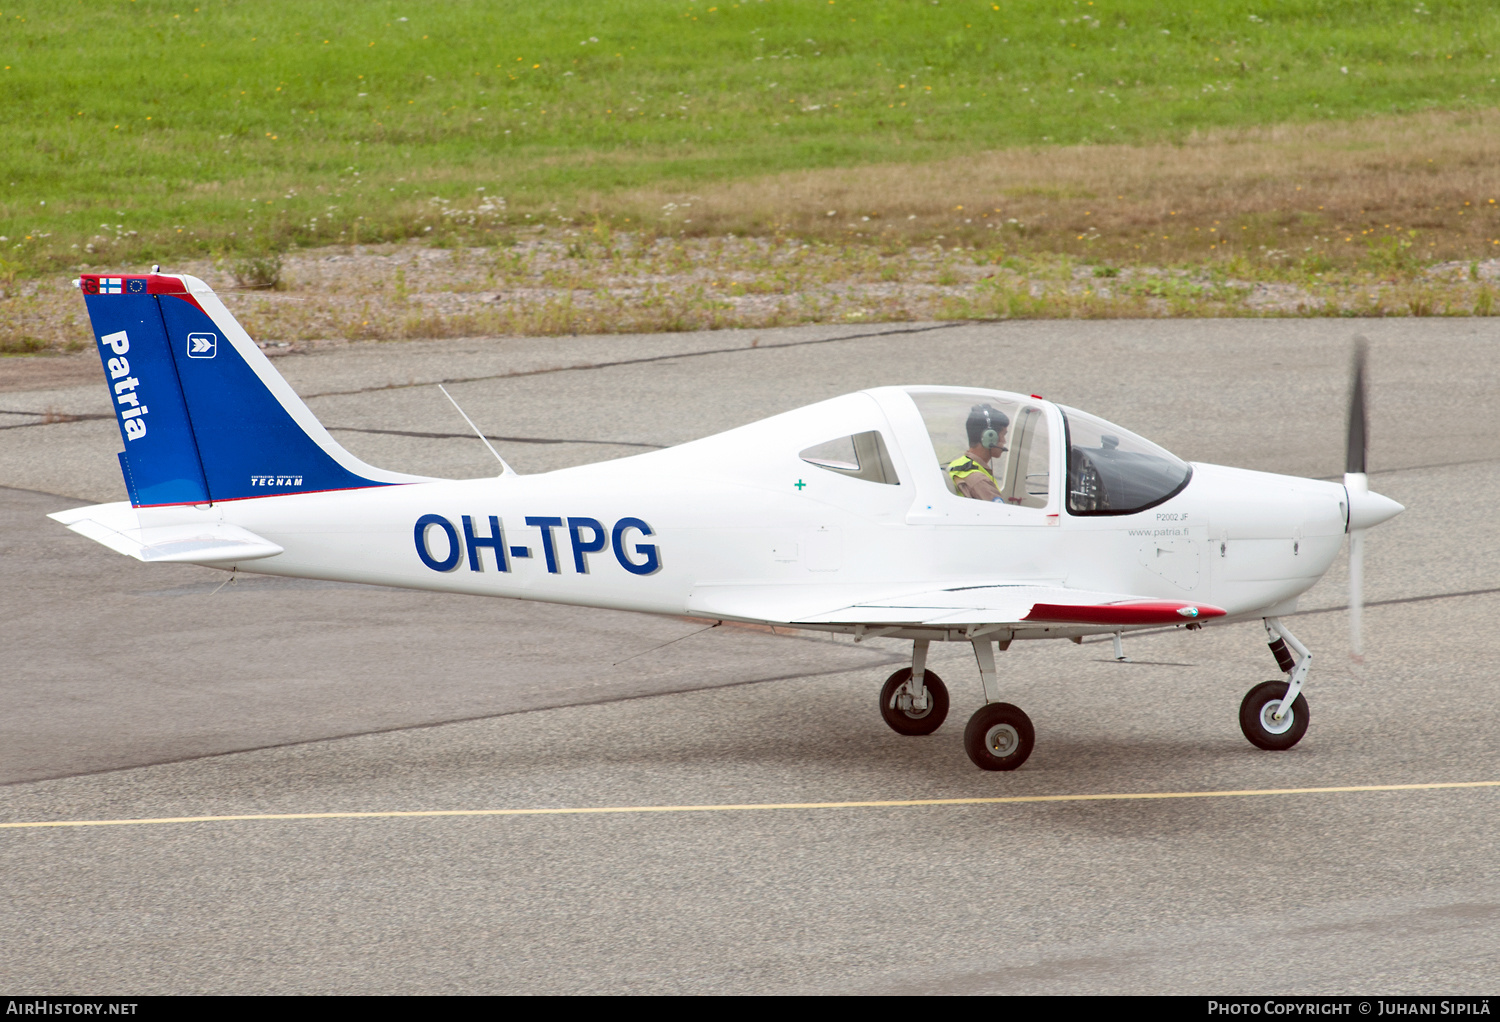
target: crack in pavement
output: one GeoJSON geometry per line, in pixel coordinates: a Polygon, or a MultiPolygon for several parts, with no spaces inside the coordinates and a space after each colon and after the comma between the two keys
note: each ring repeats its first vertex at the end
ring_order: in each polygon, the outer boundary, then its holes
{"type": "MultiPolygon", "coordinates": [[[[657,450],[670,446],[642,442],[555,438],[522,437],[483,435],[484,439],[497,442],[529,444],[582,444],[636,447],[657,450]]],[[[477,439],[476,433],[431,432],[419,431],[330,426],[325,428],[330,432],[349,432],[435,439],[477,439]]]]}
{"type": "MultiPolygon", "coordinates": [[[[1437,600],[1500,594],[1500,587],[1491,588],[1448,593],[1431,594],[1366,602],[1363,607],[1374,607],[1424,602],[1437,600]]],[[[1348,604],[1297,611],[1290,616],[1304,616],[1349,610],[1348,604]]]]}
{"type": "Polygon", "coordinates": [[[469,377],[448,378],[420,382],[398,383],[347,390],[321,392],[304,396],[304,400],[333,396],[344,396],[441,384],[456,384],[523,377],[573,371],[597,370],[623,366],[655,363],[678,359],[816,345],[843,341],[937,331],[968,325],[966,321],[925,326],[751,346],[743,346],[685,352],[593,363],[583,363],[469,377]]]}
{"type": "MultiPolygon", "coordinates": [[[[1469,465],[1487,464],[1500,461],[1500,457],[1485,457],[1472,459],[1371,470],[1366,473],[1370,476],[1392,474],[1396,473],[1448,467],[1459,467],[1469,465]]],[[[1344,477],[1340,474],[1335,476],[1312,477],[1321,481],[1342,482],[1344,477]]]]}
{"type": "MultiPolygon", "coordinates": [[[[1500,594],[1500,587],[1446,593],[1428,594],[1415,596],[1368,601],[1363,604],[1365,608],[1407,604],[1449,599],[1500,594]]],[[[1347,611],[1349,604],[1300,610],[1282,616],[1296,617],[1347,611]]],[[[1167,628],[1145,630],[1125,633],[1135,637],[1181,632],[1185,626],[1173,626],[1167,628]]],[[[1237,619],[1233,621],[1208,620],[1199,624],[1204,628],[1245,623],[1250,619],[1237,619]]],[[[1100,638],[1084,639],[1081,644],[1091,644],[1113,642],[1112,635],[1100,638]]]]}
{"type": "Polygon", "coordinates": [[[5,430],[71,423],[72,422],[111,419],[115,417],[113,413],[78,413],[12,412],[0,410],[0,414],[26,415],[39,418],[44,421],[0,425],[0,430],[5,430]]]}
{"type": "MultiPolygon", "coordinates": [[[[816,345],[843,341],[938,331],[963,326],[965,321],[812,339],[807,340],[686,352],[594,363],[583,363],[469,377],[461,377],[410,383],[392,383],[348,390],[327,391],[301,395],[304,401],[325,397],[354,395],[443,384],[456,384],[523,377],[573,371],[597,370],[630,365],[657,363],[678,359],[816,345]]],[[[7,426],[0,426],[0,430],[56,424],[62,422],[112,418],[112,414],[86,413],[68,416],[55,422],[24,423],[7,426]]],[[[524,443],[611,443],[606,441],[560,440],[488,437],[487,439],[524,443]]],[[[456,434],[346,429],[350,431],[367,432],[385,432],[422,438],[446,438],[460,436],[456,434]]],[[[641,444],[625,442],[617,446],[637,446],[658,449],[661,445],[641,444]]],[[[3,412],[18,415],[43,415],[35,412],[3,412]]]]}

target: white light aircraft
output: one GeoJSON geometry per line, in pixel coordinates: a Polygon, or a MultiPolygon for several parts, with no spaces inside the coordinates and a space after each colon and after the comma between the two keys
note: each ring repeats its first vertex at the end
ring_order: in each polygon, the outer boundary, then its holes
{"type": "Polygon", "coordinates": [[[503,463],[498,477],[449,480],[393,473],[362,463],[335,442],[207,285],[190,275],[81,276],[80,280],[125,447],[119,457],[130,499],[51,515],[74,531],[139,560],[837,632],[912,640],[912,663],[884,681],[878,705],[887,724],[903,736],[931,734],[945,721],[948,689],[924,663],[933,640],[972,643],[985,701],[964,732],[967,754],[983,770],[1014,770],[1031,755],[1035,730],[1024,711],[1001,700],[994,654],[1018,640],[1114,635],[1138,629],[1196,628],[1209,619],[1261,618],[1284,679],[1257,684],[1244,698],[1239,721],[1246,738],[1262,749],[1288,749],[1301,739],[1310,719],[1303,689],[1313,657],[1282,620],[1351,539],[1351,622],[1357,654],[1363,532],[1404,509],[1368,488],[1366,477],[1363,350],[1357,355],[1349,422],[1347,473],[1342,484],[1182,461],[1126,429],[1035,395],[943,386],[888,386],[837,397],[670,449],[535,475],[520,475],[503,463]]]}

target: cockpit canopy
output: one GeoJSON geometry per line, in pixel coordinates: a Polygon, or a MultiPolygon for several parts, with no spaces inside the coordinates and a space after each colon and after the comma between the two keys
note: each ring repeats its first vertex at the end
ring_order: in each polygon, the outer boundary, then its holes
{"type": "Polygon", "coordinates": [[[1191,479],[1192,467],[1152,442],[1099,417],[1035,397],[977,388],[908,387],[885,388],[812,406],[796,414],[808,418],[803,437],[798,456],[804,465],[861,483],[855,489],[873,499],[878,491],[914,482],[925,499],[947,508],[936,512],[940,516],[956,514],[965,521],[986,521],[1008,512],[980,510],[984,503],[1080,516],[1123,515],[1144,511],[1177,495],[1191,479]],[[955,503],[932,492],[939,479],[955,503]],[[886,403],[887,415],[875,414],[870,399],[886,403]],[[914,405],[921,426],[909,414],[914,405]]]}
{"type": "Polygon", "coordinates": [[[1052,491],[1052,465],[1066,466],[1065,506],[1071,515],[1122,515],[1145,510],[1180,493],[1193,474],[1190,466],[1154,443],[1094,415],[1058,405],[1054,413],[1043,400],[995,391],[942,388],[909,388],[907,392],[922,417],[946,488],[957,496],[1028,508],[1047,508],[1052,491]],[[986,440],[981,425],[998,426],[986,440]]]}

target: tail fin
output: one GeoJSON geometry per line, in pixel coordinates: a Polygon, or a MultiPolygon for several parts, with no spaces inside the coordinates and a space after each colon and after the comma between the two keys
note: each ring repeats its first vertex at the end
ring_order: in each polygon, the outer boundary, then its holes
{"type": "Polygon", "coordinates": [[[119,457],[132,504],[136,507],[186,504],[424,481],[422,477],[387,472],[365,464],[337,444],[206,284],[189,275],[84,276],[80,280],[126,449],[119,457]]]}

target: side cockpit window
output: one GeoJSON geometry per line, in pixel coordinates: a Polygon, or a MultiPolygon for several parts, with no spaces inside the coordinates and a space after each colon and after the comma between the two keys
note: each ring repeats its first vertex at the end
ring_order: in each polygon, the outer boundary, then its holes
{"type": "Polygon", "coordinates": [[[1044,508],[1049,504],[1051,451],[1047,417],[1042,407],[989,392],[973,391],[912,391],[911,396],[925,423],[946,488],[959,497],[1030,508],[1044,508]]]}
{"type": "Polygon", "coordinates": [[[899,486],[899,480],[882,437],[878,431],[870,431],[831,440],[803,450],[799,456],[803,461],[832,472],[876,483],[899,486]]]}

